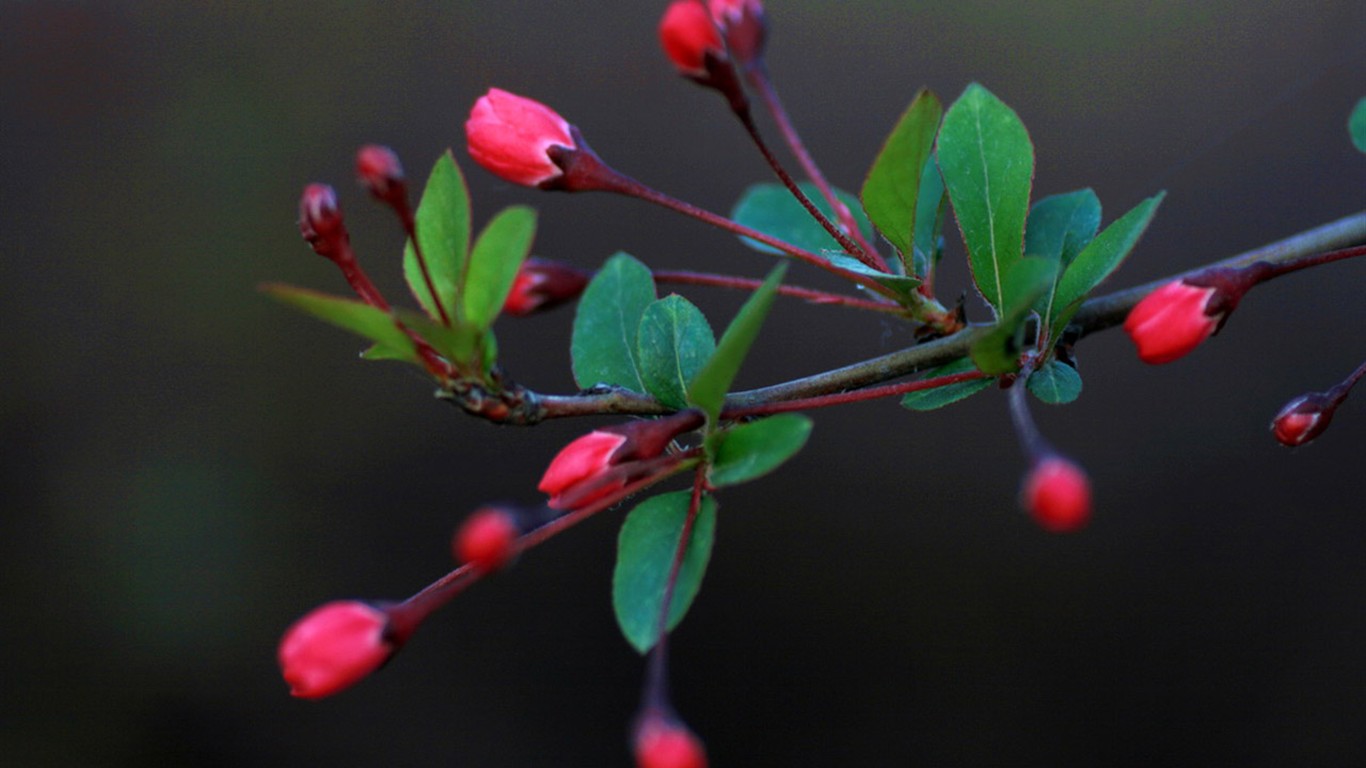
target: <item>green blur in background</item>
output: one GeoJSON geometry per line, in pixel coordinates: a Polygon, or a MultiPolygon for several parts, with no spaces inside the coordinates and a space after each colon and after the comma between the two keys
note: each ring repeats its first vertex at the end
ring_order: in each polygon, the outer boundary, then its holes
{"type": "MultiPolygon", "coordinates": [[[[674,76],[655,41],[664,2],[257,3],[96,2],[0,2],[0,274],[4,364],[0,364],[0,599],[0,762],[16,766],[620,766],[644,664],[617,633],[608,598],[618,512],[606,514],[540,548],[434,617],[383,673],[331,701],[293,701],[274,667],[275,641],[297,615],[333,597],[403,598],[450,568],[449,532],[485,500],[531,501],[544,463],[591,422],[495,429],[432,399],[432,385],[407,367],[357,360],[364,343],[267,300],[255,287],[267,279],[343,293],[339,276],[300,241],[294,221],[298,191],[315,179],[337,185],[360,258],[392,300],[402,298],[399,227],[352,182],[352,153],[367,141],[392,145],[417,181],[449,145],[469,177],[477,226],[508,203],[541,209],[536,254],[593,268],[621,248],[654,266],[764,275],[772,262],[722,234],[629,200],[523,191],[484,174],[463,153],[463,121],[476,96],[495,85],[554,105],[612,165],[674,195],[721,212],[767,171],[718,97],[674,76]]],[[[1015,506],[1021,464],[1002,398],[989,393],[942,413],[909,414],[890,401],[819,414],[811,445],[778,476],[722,494],[716,551],[700,597],[673,643],[675,704],[707,742],[714,765],[1366,765],[1366,521],[1361,460],[1366,411],[1350,400],[1320,443],[1292,454],[1273,444],[1265,424],[1286,399],[1339,381],[1363,358],[1363,264],[1346,263],[1295,276],[1251,296],[1218,339],[1171,367],[1143,367],[1117,332],[1079,347],[1086,392],[1073,407],[1036,410],[1050,439],[1088,466],[1096,489],[1095,523],[1078,537],[1045,536],[1015,506]]],[[[1346,139],[1346,114],[1366,90],[1366,8],[1359,2],[770,2],[770,65],[796,122],[834,183],[856,190],[885,133],[922,84],[950,100],[976,79],[1018,110],[1036,144],[1035,197],[1093,185],[1112,218],[1161,188],[1170,193],[1152,228],[1112,284],[1132,285],[1265,243],[1364,208],[1366,160],[1346,139]]],[[[912,344],[908,327],[831,308],[779,303],[737,385],[756,387],[912,344]]],[[[568,310],[497,326],[505,367],[538,391],[569,392],[568,310]]],[[[969,284],[953,237],[939,289],[948,302],[969,284]]],[[[689,290],[719,328],[742,297],[689,290]]],[[[792,270],[792,282],[835,288],[810,270],[792,270]]]]}

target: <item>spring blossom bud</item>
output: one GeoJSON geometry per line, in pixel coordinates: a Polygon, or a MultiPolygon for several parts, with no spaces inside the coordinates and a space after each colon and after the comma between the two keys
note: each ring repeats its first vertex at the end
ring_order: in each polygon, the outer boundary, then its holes
{"type": "Polygon", "coordinates": [[[1089,481],[1083,471],[1073,462],[1053,454],[1038,461],[1027,476],[1022,491],[1022,503],[1038,524],[1046,530],[1059,533],[1076,531],[1085,526],[1089,519],[1091,506],[1089,481]]]}
{"type": "Polygon", "coordinates": [[[708,75],[706,60],[708,54],[718,60],[725,58],[725,44],[711,13],[701,4],[692,0],[676,0],[666,10],[659,27],[660,41],[666,55],[681,74],[692,77],[704,77],[708,75]]]}
{"type": "Polygon", "coordinates": [[[477,100],[465,125],[469,154],[479,164],[502,179],[521,185],[534,187],[553,181],[562,175],[563,171],[551,158],[548,152],[552,147],[578,148],[569,123],[552,109],[536,101],[494,88],[477,100]]]}
{"type": "Polygon", "coordinates": [[[364,146],[358,151],[356,159],[356,173],[360,181],[377,199],[388,202],[398,199],[404,192],[405,177],[401,164],[396,154],[388,147],[373,144],[364,146]]]}
{"type": "Polygon", "coordinates": [[[576,298],[582,293],[588,282],[588,277],[581,271],[563,263],[532,257],[524,262],[520,268],[504,305],[503,314],[515,316],[526,316],[544,309],[548,309],[576,298]]]}
{"type": "Polygon", "coordinates": [[[634,752],[637,768],[705,768],[708,764],[705,748],[697,737],[686,727],[659,717],[649,717],[637,730],[634,746],[634,752]]]}
{"type": "Polygon", "coordinates": [[[394,647],[385,637],[388,620],[384,612],[363,602],[348,600],[327,603],[301,618],[286,631],[278,649],[278,659],[285,681],[289,684],[291,694],[299,698],[316,699],[333,695],[355,684],[379,668],[393,653],[394,647]]]}
{"type": "Polygon", "coordinates": [[[1328,428],[1336,409],[1334,402],[1320,393],[1310,393],[1293,399],[1278,412],[1273,421],[1271,427],[1274,437],[1285,446],[1296,447],[1314,440],[1328,428]]]}
{"type": "Polygon", "coordinates": [[[497,507],[486,507],[478,510],[468,517],[457,531],[454,542],[454,554],[459,562],[472,563],[482,571],[493,571],[499,569],[515,554],[516,541],[521,532],[516,518],[510,511],[497,507]]]}
{"type": "Polygon", "coordinates": [[[539,490],[551,495],[547,505],[554,509],[578,508],[609,495],[627,485],[629,472],[615,472],[619,469],[627,469],[632,462],[642,462],[661,456],[675,437],[703,425],[705,418],[699,410],[691,409],[665,417],[600,428],[572,441],[553,458],[538,486],[539,490]]]}
{"type": "Polygon", "coordinates": [[[1149,294],[1131,310],[1124,324],[1125,330],[1137,347],[1140,359],[1151,364],[1160,364],[1174,361],[1189,353],[1216,331],[1224,313],[1209,314],[1210,302],[1218,290],[1214,287],[1197,286],[1178,280],[1166,284],[1149,294]]]}

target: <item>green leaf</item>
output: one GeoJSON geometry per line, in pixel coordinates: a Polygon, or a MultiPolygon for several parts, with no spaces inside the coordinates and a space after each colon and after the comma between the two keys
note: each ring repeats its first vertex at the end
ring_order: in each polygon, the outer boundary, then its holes
{"type": "Polygon", "coordinates": [[[1059,263],[1059,268],[1052,286],[1034,307],[1045,318],[1050,317],[1058,280],[1075,258],[1093,239],[1100,223],[1102,205],[1092,189],[1084,189],[1073,192],[1045,197],[1033,206],[1029,215],[1025,238],[1025,253],[1030,256],[1048,259],[1059,263]]]}
{"type": "MultiPolygon", "coordinates": [[[[996,380],[989,378],[982,378],[930,389],[906,393],[901,402],[902,406],[915,411],[930,411],[955,403],[992,386],[996,380]]],[[[928,371],[923,375],[922,379],[933,379],[978,370],[970,358],[965,357],[945,365],[928,371]]]]}
{"type": "Polygon", "coordinates": [[[461,290],[464,309],[464,322],[481,329],[488,328],[502,309],[521,265],[529,254],[536,230],[537,216],[533,209],[523,206],[511,206],[500,212],[482,230],[470,254],[466,280],[461,290]]]}
{"type": "Polygon", "coordinates": [[[1065,404],[1076,400],[1082,390],[1082,380],[1075,367],[1050,359],[1046,364],[1031,374],[1026,382],[1028,391],[1041,401],[1050,404],[1065,404]]]}
{"type": "Polygon", "coordinates": [[[987,374],[996,375],[1012,372],[1019,369],[1019,356],[1023,342],[1024,323],[1032,311],[1032,306],[1052,285],[1057,268],[1056,262],[1030,257],[1017,261],[1006,275],[1002,283],[1012,302],[1001,315],[995,327],[974,342],[970,349],[970,354],[978,369],[987,374]]]}
{"type": "Polygon", "coordinates": [[[948,111],[938,138],[937,158],[968,252],[974,280],[981,293],[999,314],[1007,304],[1014,304],[1003,278],[1022,257],[1023,238],[1034,165],[1032,142],[1017,114],[979,84],[971,84],[948,111]]]}
{"type": "MultiPolygon", "coordinates": [[[[465,180],[448,150],[437,161],[429,177],[415,216],[415,226],[427,266],[441,303],[453,321],[456,317],[458,293],[471,231],[469,198],[465,180]]],[[[402,263],[404,275],[410,290],[431,317],[440,318],[436,302],[427,288],[412,243],[407,242],[402,263]]]]}
{"type": "Polygon", "coordinates": [[[623,387],[644,394],[646,388],[640,371],[637,348],[637,336],[641,318],[645,310],[656,298],[653,277],[648,267],[626,253],[618,253],[609,259],[587,287],[578,304],[572,330],[571,351],[574,377],[581,389],[601,384],[623,387]]]}
{"type": "Polygon", "coordinates": [[[780,264],[770,272],[764,283],[743,305],[722,336],[713,355],[693,379],[688,390],[688,401],[706,412],[709,422],[715,423],[723,404],[725,396],[761,327],[771,307],[786,270],[786,264],[780,264]]]}
{"type": "Polygon", "coordinates": [[[942,253],[942,233],[944,217],[947,210],[944,183],[937,163],[932,155],[926,162],[922,175],[917,205],[914,245],[914,274],[924,278],[932,272],[942,253]]]}
{"type": "Polygon", "coordinates": [[[1359,151],[1366,153],[1366,97],[1363,97],[1356,105],[1349,118],[1348,127],[1352,142],[1359,151]]]}
{"type": "Polygon", "coordinates": [[[869,267],[853,257],[842,254],[827,252],[823,256],[832,264],[847,270],[871,277],[884,286],[893,290],[901,300],[901,303],[906,304],[922,283],[920,279],[913,277],[886,273],[869,267]]]}
{"type": "Polygon", "coordinates": [[[418,359],[414,343],[408,335],[398,328],[392,315],[362,302],[281,284],[266,284],[260,289],[274,298],[332,324],[357,334],[374,342],[376,353],[365,355],[370,359],[392,359],[417,363],[418,359]]]}
{"type": "MultiPolygon", "coordinates": [[[[659,640],[659,623],[667,584],[691,500],[691,491],[680,491],[653,497],[643,502],[630,512],[620,530],[617,557],[613,578],[613,606],[619,626],[627,641],[643,655],[659,640]]],[[[716,505],[712,497],[704,496],[693,526],[671,599],[667,627],[670,631],[680,623],[698,592],[709,560],[715,535],[716,505]]]]}
{"type": "Polygon", "coordinates": [[[408,310],[398,309],[395,313],[407,326],[421,337],[445,358],[468,367],[480,367],[488,371],[496,360],[496,345],[490,331],[465,324],[446,326],[420,313],[408,310]]]}
{"type": "Polygon", "coordinates": [[[672,408],[685,408],[688,384],[714,352],[716,345],[712,331],[703,313],[695,306],[681,296],[675,294],[654,302],[645,309],[639,325],[637,345],[642,378],[647,391],[663,404],[672,408]]]}
{"type": "MultiPolygon", "coordinates": [[[[743,194],[733,210],[731,218],[737,222],[812,253],[831,251],[843,252],[843,248],[807,212],[786,187],[779,184],[765,183],[751,186],[743,194]]],[[[858,226],[869,240],[873,239],[874,233],[858,199],[848,192],[835,190],[836,195],[849,207],[858,226]]],[[[798,186],[820,211],[833,221],[833,212],[815,185],[809,182],[802,182],[798,186]]],[[[747,246],[764,253],[781,254],[781,251],[742,236],[741,241],[747,246]]]]}
{"type": "Polygon", "coordinates": [[[749,481],[771,472],[798,452],[805,444],[812,428],[812,420],[800,414],[781,414],[758,421],[738,426],[718,434],[713,451],[714,457],[709,477],[711,483],[715,488],[749,481]]]}
{"type": "Polygon", "coordinates": [[[902,258],[905,273],[918,274],[911,259],[914,253],[919,194],[924,170],[931,155],[943,108],[937,96],[927,89],[921,89],[886,140],[866,178],[861,193],[863,204],[869,218],[886,239],[893,244],[902,258]]]}
{"type": "Polygon", "coordinates": [[[1058,280],[1052,304],[1052,316],[1047,318],[1056,333],[1060,333],[1065,322],[1090,292],[1116,269],[1132,250],[1150,222],[1165,194],[1161,192],[1142,202],[1119,219],[1112,223],[1086,246],[1067,267],[1058,280]]]}

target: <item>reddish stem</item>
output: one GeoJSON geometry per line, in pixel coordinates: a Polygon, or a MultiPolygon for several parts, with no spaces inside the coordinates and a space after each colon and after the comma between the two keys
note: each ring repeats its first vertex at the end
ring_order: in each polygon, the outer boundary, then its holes
{"type": "MultiPolygon", "coordinates": [[[[904,310],[896,305],[834,294],[813,289],[786,285],[779,285],[777,294],[801,299],[817,304],[842,306],[904,316],[904,310]]],[[[699,285],[753,291],[764,285],[762,280],[725,275],[678,270],[655,270],[653,274],[657,282],[690,285],[699,285]]]]}
{"type": "Polygon", "coordinates": [[[643,696],[643,709],[667,710],[669,706],[667,660],[668,623],[677,581],[701,505],[702,495],[706,485],[706,466],[700,464],[696,470],[688,511],[682,526],[662,598],[662,602],[656,630],[657,638],[651,653],[649,669],[643,696]]]}
{"type": "Polygon", "coordinates": [[[735,419],[827,407],[926,390],[990,377],[978,370],[963,373],[861,389],[853,391],[723,410],[720,416],[724,419],[735,419]]]}
{"type": "Polygon", "coordinates": [[[436,308],[443,326],[451,327],[451,321],[439,294],[436,289],[416,231],[415,217],[404,193],[401,206],[395,202],[395,209],[399,216],[406,235],[413,246],[415,258],[419,266],[425,285],[436,308]]]}

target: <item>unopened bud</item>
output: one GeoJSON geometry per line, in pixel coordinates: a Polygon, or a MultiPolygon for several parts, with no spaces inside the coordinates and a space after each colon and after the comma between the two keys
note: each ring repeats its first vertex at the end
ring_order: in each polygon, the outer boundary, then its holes
{"type": "Polygon", "coordinates": [[[339,247],[347,236],[343,217],[339,207],[334,189],[327,184],[316,183],[306,186],[301,196],[299,206],[299,228],[303,237],[318,254],[330,258],[335,258],[339,247]]]}
{"type": "Polygon", "coordinates": [[[406,194],[404,173],[398,157],[391,149],[385,146],[372,144],[364,146],[356,154],[356,171],[359,179],[375,198],[392,204],[397,200],[402,200],[406,194]]]}
{"type": "Polygon", "coordinates": [[[1090,484],[1085,474],[1075,463],[1056,455],[1049,455],[1037,461],[1025,479],[1022,490],[1022,504],[1038,524],[1046,530],[1060,533],[1076,531],[1084,527],[1089,520],[1091,508],[1090,484]]]}
{"type": "Polygon", "coordinates": [[[633,746],[633,750],[637,768],[706,768],[708,764],[705,748],[696,735],[682,723],[657,715],[651,715],[642,720],[636,729],[633,746]]]}
{"type": "Polygon", "coordinates": [[[584,272],[564,263],[533,257],[522,263],[503,308],[503,314],[514,316],[527,316],[575,299],[583,292],[588,282],[588,277],[584,272]]]}
{"type": "Polygon", "coordinates": [[[300,698],[315,699],[330,696],[352,686],[382,666],[394,652],[394,645],[386,638],[387,616],[383,611],[363,602],[347,600],[327,603],[301,618],[286,631],[278,650],[278,659],[284,679],[289,684],[291,694],[300,698]]]}
{"type": "Polygon", "coordinates": [[[1336,410],[1336,402],[1321,393],[1308,393],[1291,400],[1277,413],[1271,425],[1273,436],[1282,444],[1289,447],[1296,447],[1312,441],[1327,429],[1336,410]]]}
{"type": "Polygon", "coordinates": [[[516,516],[511,510],[500,507],[484,507],[471,514],[463,523],[456,533],[453,544],[454,553],[458,562],[469,563],[486,572],[497,570],[506,564],[516,552],[516,542],[522,531],[516,516]]]}

